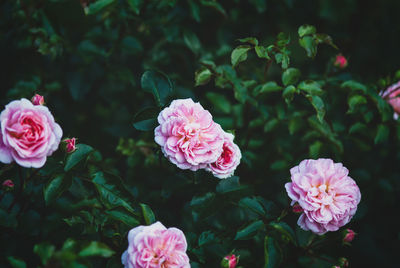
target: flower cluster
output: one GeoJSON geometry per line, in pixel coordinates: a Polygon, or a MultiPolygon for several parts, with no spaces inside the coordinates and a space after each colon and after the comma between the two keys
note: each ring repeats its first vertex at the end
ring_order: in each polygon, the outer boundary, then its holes
{"type": "Polygon", "coordinates": [[[176,228],[167,228],[159,222],[157,222],[149,226],[139,226],[130,230],[128,236],[128,247],[121,257],[121,261],[125,268],[157,268],[162,267],[189,268],[190,266],[188,257],[186,253],[187,245],[186,239],[182,231],[176,228]]]}
{"type": "Polygon", "coordinates": [[[160,125],[155,128],[155,142],[159,144],[164,155],[173,163],[182,169],[189,169],[193,171],[203,168],[213,173],[213,175],[219,178],[226,178],[233,175],[234,171],[240,162],[241,154],[239,147],[233,142],[234,136],[223,131],[220,125],[214,122],[211,114],[202,107],[200,103],[196,103],[191,99],[179,99],[173,101],[170,106],[161,111],[158,117],[158,121],[160,125]]]}
{"type": "Polygon", "coordinates": [[[10,102],[0,114],[1,131],[0,134],[0,162],[5,163],[10,163],[14,161],[21,166],[26,167],[40,168],[45,164],[47,157],[51,155],[58,148],[62,135],[62,129],[54,120],[52,115],[47,107],[41,105],[43,99],[39,100],[35,95],[37,105],[26,99],[17,100],[10,102]]]}
{"type": "Polygon", "coordinates": [[[348,170],[340,163],[335,163],[330,159],[320,159],[316,160],[303,160],[298,166],[294,167],[290,170],[292,182],[286,183],[285,187],[293,205],[297,202],[304,211],[299,218],[298,223],[301,228],[305,230],[310,230],[315,233],[321,235],[329,231],[335,231],[349,222],[357,210],[357,206],[361,198],[361,194],[359,189],[354,180],[348,176],[348,170]]]}

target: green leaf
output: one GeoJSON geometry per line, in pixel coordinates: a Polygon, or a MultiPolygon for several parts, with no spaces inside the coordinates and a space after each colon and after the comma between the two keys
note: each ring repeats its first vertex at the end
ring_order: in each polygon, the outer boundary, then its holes
{"type": "Polygon", "coordinates": [[[246,38],[238,39],[239,42],[244,43],[249,43],[255,46],[258,46],[258,40],[254,37],[248,37],[246,38]]]}
{"type": "Polygon", "coordinates": [[[10,257],[7,257],[7,259],[9,262],[12,268],[25,268],[27,267],[25,262],[22,260],[16,258],[12,256],[8,256],[10,257]]]}
{"type": "Polygon", "coordinates": [[[314,26],[310,25],[303,25],[301,26],[300,26],[298,30],[298,34],[300,38],[306,35],[312,35],[316,33],[316,28],[314,26]]]}
{"type": "Polygon", "coordinates": [[[258,86],[254,88],[253,92],[253,96],[255,97],[259,95],[259,94],[272,92],[281,91],[283,88],[280,86],[274,81],[270,81],[266,83],[258,86]]]}
{"type": "Polygon", "coordinates": [[[172,92],[172,88],[173,88],[172,84],[168,77],[164,74],[159,72],[153,71],[147,71],[142,75],[141,80],[141,86],[144,91],[152,93],[157,103],[160,107],[165,105],[168,97],[169,97],[172,92]]]}
{"type": "Polygon", "coordinates": [[[198,54],[201,48],[201,44],[200,41],[195,33],[190,31],[185,31],[183,35],[183,39],[188,48],[193,52],[193,53],[198,54]]]}
{"type": "Polygon", "coordinates": [[[224,16],[227,17],[227,14],[225,10],[220,3],[217,2],[213,0],[202,0],[200,1],[203,6],[206,6],[214,8],[216,10],[224,16]]]}
{"type": "Polygon", "coordinates": [[[307,56],[313,58],[316,56],[317,50],[317,44],[313,37],[311,36],[305,36],[299,39],[299,41],[300,46],[301,46],[306,50],[307,56]]]}
{"type": "Polygon", "coordinates": [[[358,122],[357,122],[351,126],[349,130],[349,134],[358,133],[367,133],[367,127],[364,123],[358,122]]]}
{"type": "Polygon", "coordinates": [[[47,205],[55,201],[64,191],[68,190],[72,183],[71,179],[67,176],[61,175],[59,175],[52,179],[51,179],[43,189],[44,197],[45,201],[47,205]]]}
{"type": "Polygon", "coordinates": [[[41,260],[43,265],[45,265],[52,256],[55,250],[55,246],[48,243],[43,243],[39,244],[36,244],[34,247],[33,251],[39,256],[41,260]]]}
{"type": "Polygon", "coordinates": [[[287,86],[284,90],[282,94],[282,97],[285,99],[286,103],[290,103],[291,100],[292,102],[294,95],[295,91],[296,93],[296,88],[294,86],[290,85],[291,86],[287,86]]]}
{"type": "Polygon", "coordinates": [[[296,68],[288,68],[282,75],[282,81],[284,86],[293,85],[298,82],[299,79],[301,74],[300,72],[301,71],[296,68]]]}
{"type": "Polygon", "coordinates": [[[324,92],[323,91],[321,88],[320,84],[315,81],[311,80],[308,80],[300,82],[297,88],[306,92],[311,95],[320,95],[324,92]]]}
{"type": "Polygon", "coordinates": [[[108,246],[103,243],[96,241],[91,241],[90,244],[81,250],[78,255],[81,257],[85,257],[98,256],[108,258],[112,256],[115,252],[108,247],[108,246]]]}
{"type": "Polygon", "coordinates": [[[195,72],[195,86],[199,86],[202,85],[207,84],[212,76],[212,72],[207,68],[205,67],[203,67],[201,68],[195,72]]]}
{"type": "Polygon", "coordinates": [[[294,231],[287,223],[283,222],[271,222],[269,225],[278,231],[290,241],[295,245],[297,245],[294,231]]]}
{"type": "Polygon", "coordinates": [[[200,247],[204,245],[208,244],[212,242],[216,239],[215,234],[210,231],[205,231],[201,233],[198,239],[198,244],[200,247]]]}
{"type": "Polygon", "coordinates": [[[380,124],[378,127],[376,136],[374,140],[374,143],[377,144],[387,141],[389,136],[389,131],[390,133],[389,127],[383,124],[380,124]]]}
{"type": "Polygon", "coordinates": [[[115,2],[115,0],[99,0],[95,2],[86,7],[85,8],[84,10],[86,15],[91,15],[95,14],[99,12],[103,9],[115,2]]]}
{"type": "Polygon", "coordinates": [[[127,0],[128,3],[132,11],[137,15],[141,14],[140,13],[140,9],[143,4],[144,0],[127,0]]]}
{"type": "Polygon", "coordinates": [[[103,204],[105,204],[107,208],[111,209],[120,206],[124,208],[129,212],[134,213],[134,209],[131,205],[133,197],[129,193],[125,188],[121,180],[117,177],[113,175],[109,175],[105,176],[104,172],[98,172],[94,174],[93,181],[98,192],[101,200],[103,204]]]}
{"type": "Polygon", "coordinates": [[[258,57],[261,58],[268,59],[269,61],[270,57],[268,54],[268,53],[267,49],[263,46],[255,46],[255,51],[258,57]]]}
{"type": "Polygon", "coordinates": [[[72,153],[68,155],[65,163],[64,170],[66,172],[70,170],[82,161],[87,159],[87,158],[92,151],[93,153],[93,149],[91,146],[84,144],[79,144],[76,146],[76,150],[72,153]]]}
{"type": "Polygon", "coordinates": [[[236,233],[235,240],[246,240],[250,239],[256,235],[258,231],[262,228],[264,228],[264,224],[262,220],[258,220],[250,224],[244,228],[240,230],[236,233]]]}
{"type": "Polygon", "coordinates": [[[264,253],[265,263],[264,268],[274,268],[279,267],[279,263],[281,262],[281,253],[279,247],[275,242],[275,240],[271,237],[265,236],[264,243],[264,253]]]}
{"type": "Polygon", "coordinates": [[[105,211],[105,212],[109,217],[109,218],[113,219],[117,222],[123,222],[123,223],[131,228],[138,226],[140,223],[135,217],[135,215],[125,211],[121,210],[114,209],[114,210],[105,211]]]}
{"type": "Polygon", "coordinates": [[[233,67],[235,67],[241,62],[245,61],[247,58],[247,53],[251,48],[251,47],[246,45],[242,45],[237,47],[232,51],[231,56],[231,63],[233,67]]]}
{"type": "Polygon", "coordinates": [[[156,126],[157,128],[158,122],[156,118],[151,118],[153,119],[148,119],[140,121],[133,123],[133,125],[137,130],[144,131],[150,131],[155,129],[156,126]]]}
{"type": "Polygon", "coordinates": [[[321,149],[321,148],[323,145],[323,143],[319,141],[315,141],[314,143],[309,146],[309,156],[313,159],[315,159],[319,157],[319,153],[321,149]]]}
{"type": "Polygon", "coordinates": [[[325,43],[331,46],[336,49],[338,49],[338,47],[334,44],[332,39],[329,35],[325,34],[321,34],[319,33],[314,35],[315,39],[318,43],[325,43]]]}
{"type": "Polygon", "coordinates": [[[349,111],[347,112],[353,112],[356,108],[358,106],[362,104],[366,104],[367,103],[367,99],[363,96],[359,95],[353,95],[348,99],[349,111]]]}
{"type": "Polygon", "coordinates": [[[313,106],[317,113],[317,116],[320,122],[322,122],[325,115],[325,108],[323,100],[318,96],[314,96],[308,95],[307,97],[313,106]]]}
{"type": "Polygon", "coordinates": [[[223,194],[223,193],[227,193],[235,191],[242,189],[242,187],[239,182],[239,177],[237,176],[233,176],[226,179],[220,180],[220,181],[217,186],[216,189],[217,192],[223,194]]]}
{"type": "Polygon", "coordinates": [[[367,87],[364,85],[358,82],[353,80],[348,80],[350,81],[346,81],[341,84],[341,88],[350,88],[352,90],[358,91],[362,91],[364,93],[368,92],[367,91],[367,87]]]}
{"type": "Polygon", "coordinates": [[[218,93],[211,92],[207,92],[206,95],[206,96],[213,105],[216,108],[225,113],[230,113],[231,111],[231,104],[229,100],[223,95],[218,93]]]}
{"type": "Polygon", "coordinates": [[[155,216],[153,212],[149,206],[145,204],[141,203],[140,205],[142,209],[142,213],[146,224],[149,225],[155,222],[155,216]]]}
{"type": "Polygon", "coordinates": [[[248,209],[262,216],[264,216],[266,212],[265,211],[263,207],[258,200],[254,197],[250,198],[251,197],[244,197],[246,198],[242,198],[239,202],[239,206],[243,208],[248,209]]]}
{"type": "Polygon", "coordinates": [[[268,132],[272,130],[278,125],[279,121],[278,119],[274,118],[270,120],[264,125],[264,132],[268,132]]]}

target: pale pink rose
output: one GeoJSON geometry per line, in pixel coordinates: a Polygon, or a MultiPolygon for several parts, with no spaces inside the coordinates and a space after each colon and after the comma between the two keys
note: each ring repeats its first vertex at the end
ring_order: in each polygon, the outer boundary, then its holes
{"type": "Polygon", "coordinates": [[[32,104],[37,105],[43,105],[44,103],[44,97],[38,94],[35,94],[32,98],[31,100],[32,104]]]}
{"type": "Polygon", "coordinates": [[[21,166],[29,168],[40,168],[45,164],[47,156],[49,156],[58,148],[62,135],[62,130],[59,125],[55,122],[53,117],[47,107],[38,105],[33,105],[27,98],[10,102],[0,114],[1,129],[0,136],[0,162],[5,163],[10,163],[15,160],[21,166]]]}
{"type": "Polygon", "coordinates": [[[335,59],[334,66],[342,69],[346,67],[347,67],[348,63],[347,59],[341,54],[338,54],[335,59]]]}
{"type": "Polygon", "coordinates": [[[396,82],[398,83],[392,85],[389,87],[384,91],[380,93],[381,97],[387,101],[392,107],[394,111],[394,119],[398,119],[400,112],[400,81],[396,82]]]}
{"type": "Polygon", "coordinates": [[[234,137],[232,134],[224,132],[224,137],[223,150],[219,158],[215,162],[208,165],[206,169],[212,172],[215,177],[222,179],[232,176],[237,166],[239,165],[241,157],[241,152],[238,146],[233,142],[234,137]]]}
{"type": "Polygon", "coordinates": [[[159,144],[164,155],[173,163],[182,169],[189,169],[194,171],[200,168],[205,168],[207,164],[215,162],[221,154],[224,140],[223,135],[223,131],[219,125],[213,121],[211,114],[198,103],[194,103],[192,99],[180,99],[172,101],[170,106],[161,111],[157,118],[160,125],[155,128],[155,142],[159,144]]]}
{"type": "Polygon", "coordinates": [[[335,163],[330,159],[319,159],[317,160],[303,160],[298,166],[294,167],[290,170],[292,182],[286,183],[285,187],[288,194],[292,201],[292,205],[298,202],[304,211],[299,218],[298,225],[305,230],[310,230],[315,233],[321,235],[329,231],[335,231],[349,222],[357,210],[357,206],[361,198],[361,194],[359,189],[354,180],[348,176],[348,170],[340,163],[335,163]]]}
{"type": "Polygon", "coordinates": [[[121,261],[125,268],[190,268],[189,259],[186,253],[187,247],[186,239],[182,231],[176,228],[167,228],[159,222],[157,222],[149,226],[139,226],[130,230],[128,236],[128,249],[122,254],[121,261]]]}

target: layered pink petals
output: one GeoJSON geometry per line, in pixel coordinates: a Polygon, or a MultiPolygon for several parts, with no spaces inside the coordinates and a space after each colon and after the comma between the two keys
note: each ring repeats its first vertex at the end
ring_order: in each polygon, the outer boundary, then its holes
{"type": "Polygon", "coordinates": [[[149,226],[139,226],[129,231],[128,238],[128,249],[122,254],[121,261],[125,268],[189,268],[190,266],[188,257],[186,253],[187,245],[186,239],[182,231],[176,228],[168,228],[168,229],[159,222],[157,222],[149,226]]]}
{"type": "Polygon", "coordinates": [[[155,142],[159,144],[165,156],[173,163],[182,169],[189,169],[194,171],[200,168],[204,168],[209,164],[215,162],[221,154],[224,141],[223,132],[219,124],[214,122],[210,113],[202,107],[199,103],[195,103],[190,99],[179,99],[173,101],[170,106],[161,111],[158,117],[159,126],[155,128],[155,142]]]}
{"type": "Polygon", "coordinates": [[[232,176],[236,168],[240,163],[241,156],[241,152],[238,146],[233,142],[234,138],[232,134],[224,132],[224,137],[223,150],[216,162],[212,163],[207,166],[207,170],[212,172],[214,176],[223,179],[232,176]]]}
{"type": "Polygon", "coordinates": [[[47,156],[51,155],[58,148],[62,135],[62,130],[59,125],[55,122],[53,117],[47,107],[38,105],[38,106],[33,105],[28,99],[21,99],[9,103],[5,108],[0,115],[1,128],[0,139],[0,162],[7,163],[15,161],[21,166],[26,167],[40,168],[45,164],[47,156]]]}
{"type": "Polygon", "coordinates": [[[394,119],[396,119],[399,117],[400,111],[400,81],[396,82],[398,83],[392,85],[382,92],[380,94],[392,107],[394,111],[394,119]]]}
{"type": "Polygon", "coordinates": [[[361,198],[361,194],[359,189],[354,180],[348,176],[348,170],[340,163],[335,163],[330,159],[320,159],[316,160],[304,160],[297,166],[290,170],[292,182],[286,184],[285,187],[288,194],[292,201],[292,205],[297,202],[304,211],[299,218],[298,223],[301,228],[305,230],[310,230],[315,233],[321,235],[329,231],[335,231],[349,222],[357,210],[357,206],[361,198]]]}

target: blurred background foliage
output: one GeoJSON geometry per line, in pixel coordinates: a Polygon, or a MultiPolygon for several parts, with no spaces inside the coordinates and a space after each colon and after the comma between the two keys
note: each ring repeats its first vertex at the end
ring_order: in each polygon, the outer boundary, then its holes
{"type": "Polygon", "coordinates": [[[2,192],[0,223],[2,227],[0,261],[2,265],[47,267],[119,267],[121,254],[127,245],[126,234],[134,226],[159,220],[167,226],[176,226],[184,231],[189,243],[189,255],[193,267],[218,267],[222,257],[235,249],[243,267],[329,267],[338,262],[339,257],[349,258],[351,267],[371,266],[396,267],[400,235],[397,203],[399,199],[399,125],[392,117],[393,110],[377,93],[400,78],[398,59],[400,25],[397,18],[400,2],[395,0],[376,1],[364,0],[302,0],[253,0],[249,1],[177,0],[16,0],[1,2],[0,38],[1,72],[1,107],[15,99],[41,94],[67,137],[77,137],[81,147],[66,159],[60,151],[39,171],[18,169],[14,166],[2,166],[1,179],[12,179],[17,183],[13,192],[2,192]],[[154,118],[172,99],[188,97],[200,102],[226,130],[233,131],[244,156],[235,177],[221,181],[202,171],[194,173],[180,170],[165,160],[153,140],[154,118]],[[340,231],[318,238],[296,227],[297,216],[288,211],[289,202],[283,186],[290,178],[289,170],[303,159],[325,157],[344,164],[361,189],[362,199],[357,213],[349,226],[359,234],[351,247],[342,247],[340,231]],[[343,70],[333,67],[333,59],[340,52],[349,60],[349,66],[343,70]]]}

